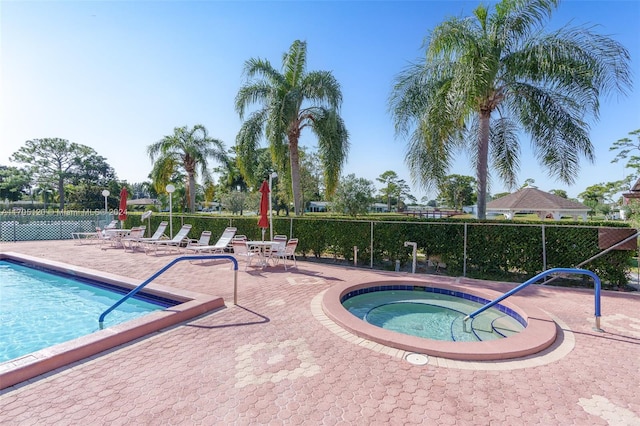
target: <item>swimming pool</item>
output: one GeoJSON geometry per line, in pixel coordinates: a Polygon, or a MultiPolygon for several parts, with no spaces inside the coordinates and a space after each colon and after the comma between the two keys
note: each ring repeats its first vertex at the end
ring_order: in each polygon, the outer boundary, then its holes
{"type": "MultiPolygon", "coordinates": [[[[0,363],[53,345],[64,342],[98,331],[98,316],[119,300],[129,290],[100,282],[80,277],[76,277],[10,260],[0,260],[0,325],[0,363]]],[[[140,297],[127,299],[109,318],[108,326],[118,324],[144,315],[148,313],[178,304],[178,302],[163,298],[155,298],[148,295],[141,295],[140,297]]]]}
{"type": "MultiPolygon", "coordinates": [[[[106,328],[11,359],[0,363],[0,389],[6,388],[53,370],[94,355],[214,310],[224,308],[225,304],[221,297],[184,290],[151,283],[144,290],[144,295],[157,300],[170,300],[178,303],[169,308],[156,310],[129,320],[115,324],[111,317],[120,307],[107,316],[106,328]]],[[[0,252],[0,261],[7,260],[46,270],[77,277],[83,280],[99,282],[128,291],[136,287],[141,281],[129,278],[32,256],[9,252],[0,252]]],[[[93,327],[98,328],[98,315],[92,318],[93,327]]]]}
{"type": "Polygon", "coordinates": [[[355,284],[345,283],[335,285],[328,289],[322,297],[322,309],[325,315],[342,329],[363,339],[396,349],[439,357],[457,360],[482,361],[510,359],[517,358],[537,353],[549,347],[555,342],[557,334],[557,326],[547,313],[529,303],[523,296],[514,296],[501,302],[503,309],[510,311],[510,315],[526,327],[519,332],[502,339],[479,341],[446,341],[406,334],[373,325],[355,316],[344,307],[342,302],[357,294],[370,293],[386,288],[397,291],[402,287],[407,290],[422,292],[429,288],[434,293],[462,295],[474,301],[492,300],[498,297],[500,293],[459,283],[454,285],[435,278],[433,282],[427,279],[408,279],[400,281],[395,280],[359,283],[355,284]]]}
{"type": "Polygon", "coordinates": [[[347,293],[342,299],[343,306],[356,317],[376,326],[401,333],[424,338],[447,341],[483,341],[500,339],[518,333],[526,327],[526,322],[516,313],[500,305],[487,311],[465,324],[464,317],[490,301],[466,294],[432,287],[394,285],[371,288],[347,293]]]}

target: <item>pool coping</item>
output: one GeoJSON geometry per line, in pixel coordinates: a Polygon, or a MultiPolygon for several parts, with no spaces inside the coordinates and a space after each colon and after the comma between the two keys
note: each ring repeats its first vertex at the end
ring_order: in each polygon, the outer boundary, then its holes
{"type": "Polygon", "coordinates": [[[479,296],[489,300],[499,297],[502,293],[487,289],[473,288],[424,279],[394,279],[355,284],[349,283],[334,286],[327,290],[322,299],[322,309],[329,318],[345,330],[359,337],[397,349],[455,360],[474,361],[492,361],[519,358],[538,353],[549,347],[555,342],[557,335],[557,325],[548,314],[520,297],[516,296],[503,300],[500,304],[513,310],[527,321],[527,327],[519,333],[503,339],[479,342],[455,342],[439,341],[406,335],[374,326],[358,318],[342,306],[341,298],[349,292],[369,287],[392,285],[411,285],[440,288],[479,296]]]}
{"type": "MultiPolygon", "coordinates": [[[[222,297],[198,293],[157,284],[151,283],[145,287],[145,293],[177,301],[181,303],[105,329],[25,355],[21,357],[0,363],[0,390],[28,380],[66,365],[76,362],[163,329],[180,323],[208,312],[225,308],[225,303],[222,297]]],[[[113,274],[12,252],[0,252],[0,260],[7,259],[26,263],[76,276],[92,279],[126,288],[134,289],[141,281],[113,274]]]]}

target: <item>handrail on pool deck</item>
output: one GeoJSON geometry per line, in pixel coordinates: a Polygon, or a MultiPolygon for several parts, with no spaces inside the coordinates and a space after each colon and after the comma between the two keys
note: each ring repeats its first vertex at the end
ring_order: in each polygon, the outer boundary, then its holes
{"type": "Polygon", "coordinates": [[[594,297],[595,299],[595,331],[603,331],[600,327],[600,319],[601,313],[600,309],[601,287],[601,282],[598,276],[593,272],[585,269],[567,268],[553,268],[542,272],[531,278],[517,287],[511,290],[494,300],[486,304],[477,310],[466,316],[463,320],[465,324],[471,318],[473,318],[479,314],[492,307],[503,300],[544,277],[556,273],[565,273],[587,275],[593,278],[595,291],[594,297]]]}
{"type": "Polygon", "coordinates": [[[104,317],[129,298],[133,296],[148,284],[178,262],[188,260],[222,259],[227,259],[232,261],[234,265],[234,304],[237,304],[237,281],[238,263],[234,256],[227,255],[200,255],[196,256],[182,256],[175,259],[159,270],[146,280],[128,293],[113,305],[102,313],[99,318],[99,325],[100,329],[103,329],[104,317]]]}

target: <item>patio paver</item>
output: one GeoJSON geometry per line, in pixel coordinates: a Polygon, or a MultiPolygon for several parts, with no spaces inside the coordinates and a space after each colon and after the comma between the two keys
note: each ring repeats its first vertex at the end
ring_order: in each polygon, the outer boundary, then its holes
{"type": "MultiPolygon", "coordinates": [[[[637,294],[602,292],[602,334],[593,330],[593,291],[547,287],[526,289],[528,299],[555,318],[565,331],[565,340],[543,355],[515,361],[466,363],[430,357],[426,365],[408,363],[405,353],[368,342],[335,327],[318,309],[320,295],[333,285],[347,281],[363,282],[411,275],[310,263],[298,259],[298,268],[249,269],[238,273],[238,305],[233,305],[232,273],[227,262],[180,263],[157,280],[161,284],[224,297],[227,307],[20,384],[0,392],[0,424],[205,424],[445,424],[468,425],[488,424],[533,425],[640,425],[640,399],[636,396],[640,379],[640,298],[637,294]]],[[[0,251],[18,252],[143,280],[174,258],[175,254],[154,256],[114,249],[101,250],[95,245],[74,245],[72,240],[36,242],[0,243],[0,251]]],[[[452,278],[460,285],[506,291],[511,284],[452,278]]]]}

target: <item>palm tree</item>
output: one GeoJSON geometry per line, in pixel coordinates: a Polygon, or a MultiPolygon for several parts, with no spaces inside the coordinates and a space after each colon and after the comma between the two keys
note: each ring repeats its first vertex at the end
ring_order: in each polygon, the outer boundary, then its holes
{"type": "Polygon", "coordinates": [[[243,175],[250,175],[249,165],[256,163],[257,145],[264,134],[269,144],[271,155],[279,173],[290,173],[296,215],[303,214],[300,184],[300,168],[299,139],[303,129],[308,128],[318,137],[318,150],[321,160],[327,192],[334,193],[348,150],[348,134],[343,121],[339,114],[342,97],[339,84],[329,71],[306,72],[307,43],[297,40],[283,56],[282,72],[278,72],[267,60],[252,58],[245,63],[244,72],[248,80],[239,90],[235,102],[238,114],[243,120],[247,108],[255,103],[260,105],[244,122],[236,138],[238,159],[238,164],[243,175]]]}
{"type": "Polygon", "coordinates": [[[579,169],[580,156],[593,161],[593,147],[588,137],[589,126],[584,117],[589,114],[598,119],[599,96],[614,91],[624,93],[631,83],[628,52],[621,44],[586,27],[571,28],[567,27],[548,33],[542,31],[543,24],[549,19],[560,0],[504,0],[496,5],[493,14],[483,5],[474,10],[474,17],[449,19],[436,27],[425,41],[426,61],[410,66],[396,77],[389,103],[397,134],[409,137],[406,160],[414,180],[431,189],[445,176],[457,150],[468,149],[475,161],[478,184],[478,218],[485,218],[489,157],[499,177],[511,188],[515,187],[519,161],[519,132],[529,133],[537,160],[555,177],[568,184],[573,183],[579,169]]]}
{"type": "Polygon", "coordinates": [[[186,185],[189,211],[195,212],[196,178],[200,174],[205,184],[212,180],[208,169],[208,158],[224,163],[228,161],[223,141],[209,137],[206,129],[203,125],[199,124],[190,129],[186,126],[174,128],[174,133],[147,147],[147,151],[151,161],[155,162],[152,174],[154,178],[154,187],[159,193],[164,192],[164,188],[176,172],[185,172],[187,181],[186,185]]]}

